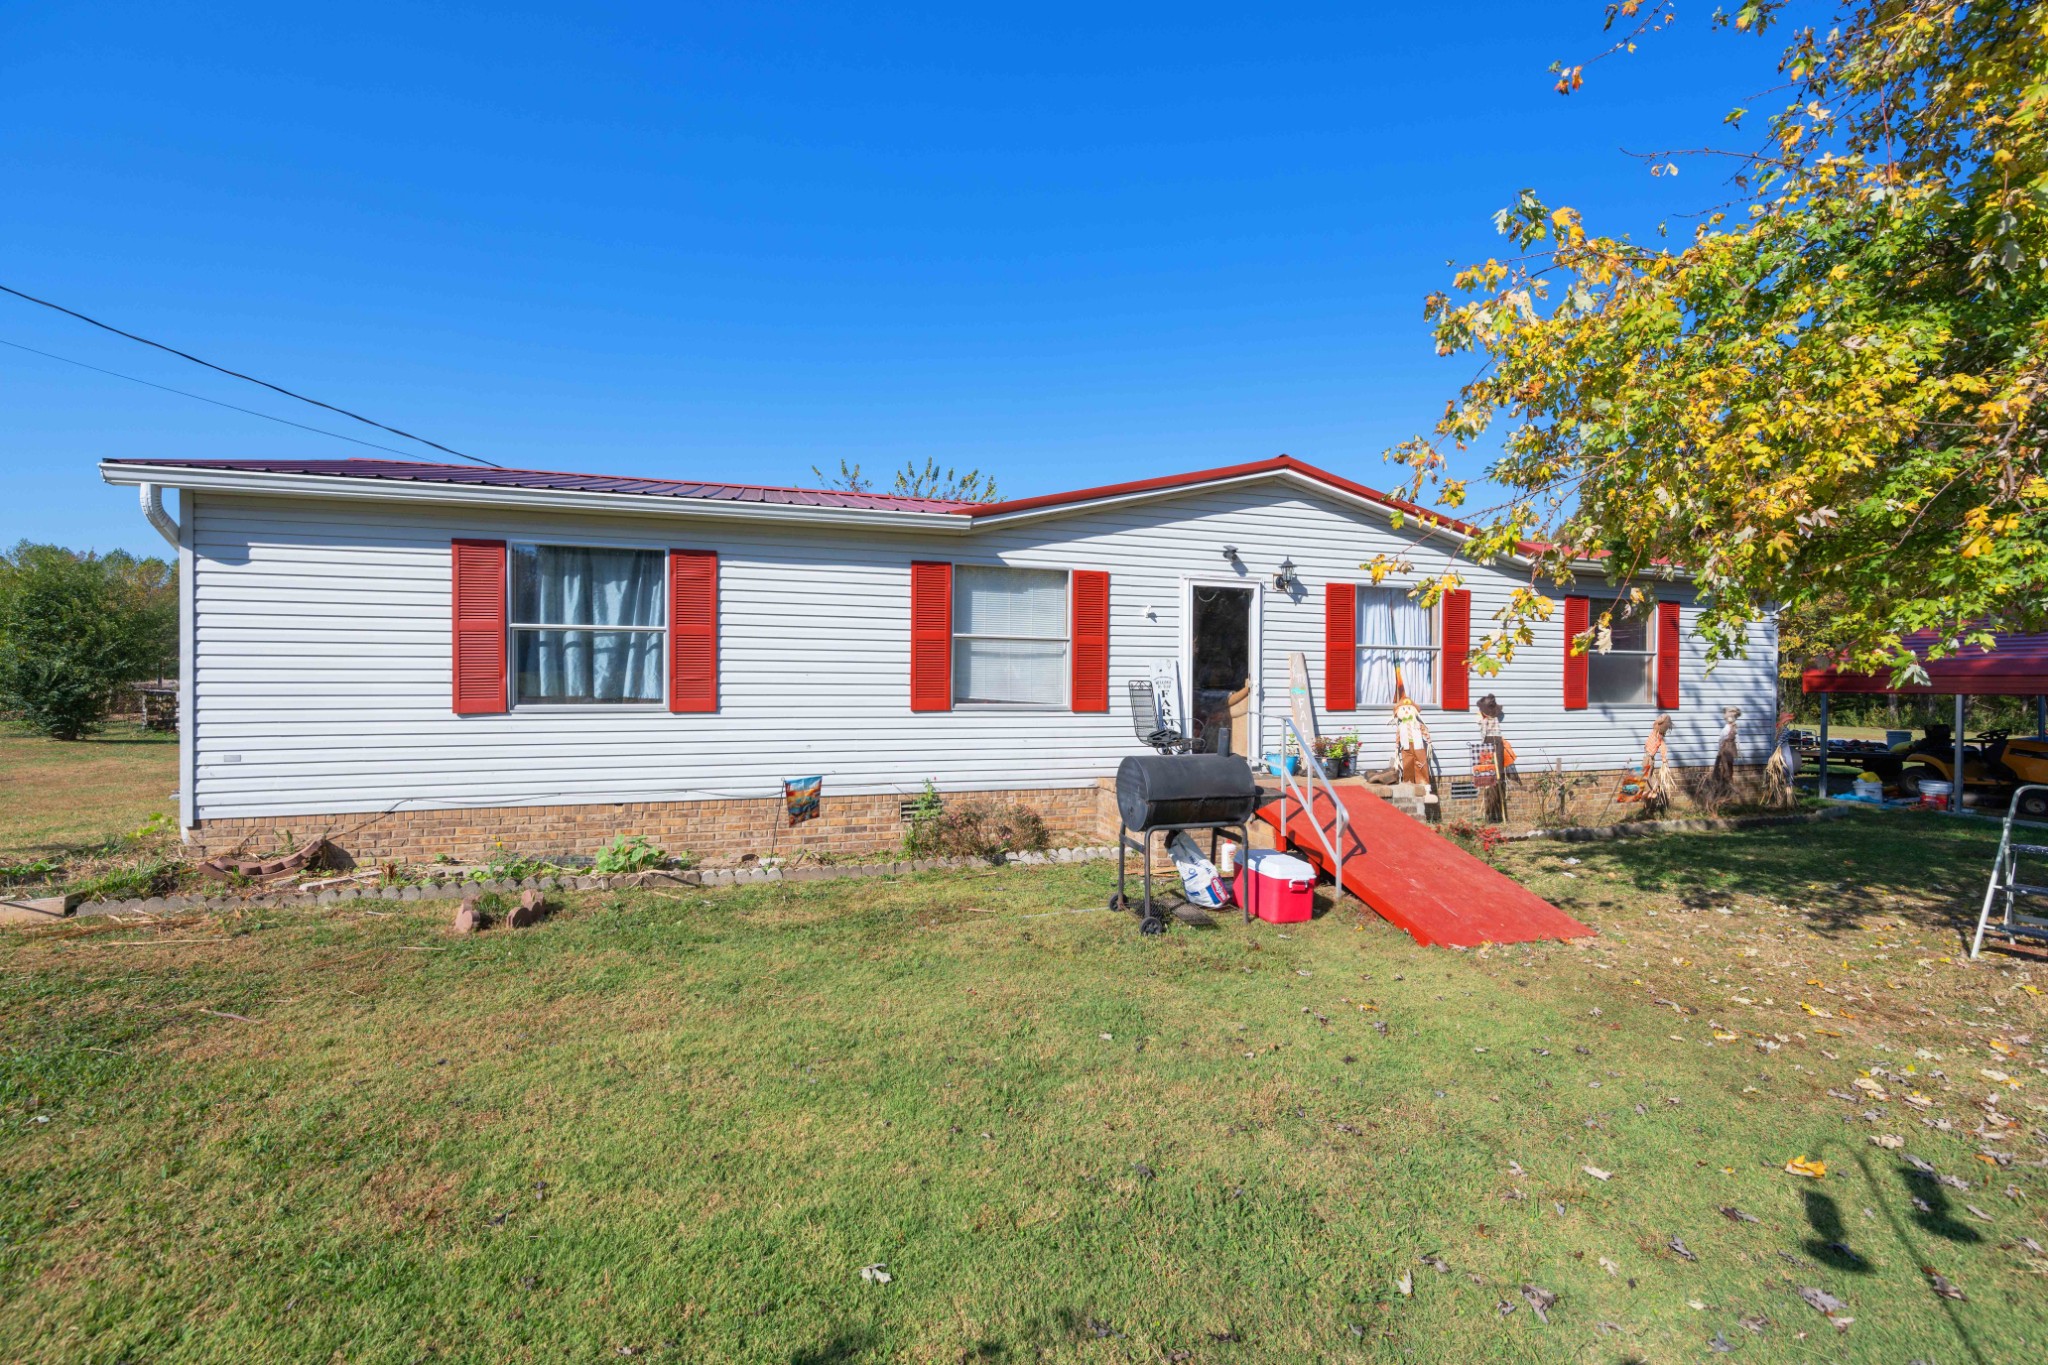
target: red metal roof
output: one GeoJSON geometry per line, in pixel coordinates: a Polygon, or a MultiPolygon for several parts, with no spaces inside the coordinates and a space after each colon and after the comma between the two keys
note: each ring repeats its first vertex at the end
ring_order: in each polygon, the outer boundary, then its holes
{"type": "Polygon", "coordinates": [[[511,488],[621,494],[803,506],[815,506],[948,514],[970,509],[976,504],[884,494],[752,485],[695,482],[405,461],[350,458],[337,460],[153,459],[121,460],[119,464],[178,469],[208,469],[511,488]]]}
{"type": "MultiPolygon", "coordinates": [[[[637,495],[653,497],[964,516],[972,520],[1069,506],[1287,472],[1402,513],[1425,527],[1443,528],[1465,537],[1479,536],[1480,528],[1283,454],[1254,462],[992,503],[961,502],[886,494],[760,485],[713,483],[360,458],[329,460],[159,459],[111,460],[108,464],[151,468],[239,471],[505,488],[637,495]]],[[[1532,559],[1551,547],[1534,541],[1521,541],[1517,552],[1532,559]]]]}
{"type": "Polygon", "coordinates": [[[206,469],[495,487],[603,493],[972,516],[977,519],[1180,489],[1276,473],[1292,473],[1402,512],[1426,525],[1446,527],[1466,536],[1479,534],[1475,527],[1285,455],[1253,462],[986,504],[834,490],[667,480],[392,460],[354,458],[331,460],[159,459],[119,460],[117,464],[170,469],[206,469]]]}
{"type": "Polygon", "coordinates": [[[1802,673],[1802,690],[1810,693],[1900,695],[1976,695],[2009,696],[2048,695],[2048,635],[1997,634],[1994,649],[1972,646],[1929,662],[1925,652],[1943,637],[1935,631],[1909,634],[1902,642],[1920,659],[1930,681],[1924,685],[1892,686],[1888,674],[1839,671],[1832,668],[1811,668],[1802,673]]]}

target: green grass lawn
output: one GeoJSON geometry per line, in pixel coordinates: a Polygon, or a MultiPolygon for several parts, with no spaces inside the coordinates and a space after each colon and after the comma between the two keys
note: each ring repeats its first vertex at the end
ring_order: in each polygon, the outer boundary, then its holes
{"type": "Polygon", "coordinates": [[[104,733],[68,743],[30,735],[14,724],[0,721],[0,792],[5,792],[5,809],[0,811],[0,864],[65,854],[103,841],[110,835],[131,832],[159,813],[176,822],[177,737],[126,723],[112,723],[104,733]]]}
{"type": "Polygon", "coordinates": [[[2048,1262],[2018,1239],[2047,1240],[2040,967],[2016,958],[1964,964],[1957,936],[1992,838],[1982,824],[1862,815],[1837,822],[1601,845],[1512,845],[1503,864],[1603,931],[1589,946],[1427,951],[1348,902],[1310,925],[1178,927],[1158,941],[1100,910],[1112,878],[1099,866],[576,898],[540,928],[449,937],[446,905],[411,903],[8,932],[0,949],[0,1358],[25,1361],[897,1361],[1707,1360],[1814,1361],[2021,1361],[2048,1343],[2048,1262]],[[1839,1297],[1845,1332],[1797,1297],[1803,1287],[1839,1297]],[[2013,1126],[1978,1137],[1989,1095],[2013,1126]],[[1798,1155],[1826,1162],[1820,1181],[1781,1169],[1798,1155]],[[1968,1184],[1960,1190],[1914,1173],[1908,1155],[1968,1184]],[[1540,1322],[1522,1287],[1558,1295],[1540,1322]],[[1968,1296],[1937,1297],[1929,1269],[1968,1296]]]}

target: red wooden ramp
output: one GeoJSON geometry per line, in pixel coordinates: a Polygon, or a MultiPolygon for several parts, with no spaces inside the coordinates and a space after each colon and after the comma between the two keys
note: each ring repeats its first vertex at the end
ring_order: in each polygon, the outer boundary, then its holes
{"type": "MultiPolygon", "coordinates": [[[[1594,931],[1363,787],[1334,788],[1350,819],[1343,859],[1343,887],[1424,946],[1469,946],[1590,937],[1594,931]]],[[[1281,827],[1281,801],[1261,806],[1258,815],[1276,827],[1295,852],[1328,874],[1330,861],[1302,804],[1289,800],[1285,828],[1281,827]]],[[[1325,828],[1333,822],[1330,789],[1321,790],[1315,799],[1325,828]]]]}

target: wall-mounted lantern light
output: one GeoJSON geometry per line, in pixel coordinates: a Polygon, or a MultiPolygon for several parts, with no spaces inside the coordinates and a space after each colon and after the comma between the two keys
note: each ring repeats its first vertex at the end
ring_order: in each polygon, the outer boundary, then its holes
{"type": "Polygon", "coordinates": [[[1284,592],[1289,590],[1295,579],[1296,565],[1288,558],[1284,558],[1273,578],[1273,585],[1276,590],[1284,592]]]}

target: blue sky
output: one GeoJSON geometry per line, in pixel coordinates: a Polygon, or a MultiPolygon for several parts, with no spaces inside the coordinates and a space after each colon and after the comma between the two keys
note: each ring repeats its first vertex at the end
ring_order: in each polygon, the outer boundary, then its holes
{"type": "MultiPolygon", "coordinates": [[[[1775,44],[1709,30],[1710,6],[1681,3],[1680,24],[1632,57],[1604,61],[1571,100],[1551,92],[1547,64],[1601,47],[1598,0],[1492,5],[1121,8],[800,6],[356,7],[12,6],[0,15],[0,281],[507,465],[794,484],[844,458],[883,476],[910,458],[985,468],[1014,496],[1289,453],[1374,484],[1394,481],[1380,451],[1429,424],[1473,362],[1433,356],[1420,303],[1461,262],[1496,250],[1489,217],[1524,185],[1637,233],[1722,197],[1707,168],[1657,180],[1618,150],[1701,144],[1727,107],[1768,83],[1775,44]]],[[[0,346],[0,545],[22,538],[155,553],[162,544],[93,466],[102,456],[346,456],[367,451],[0,346]]],[[[382,436],[0,296],[0,339],[376,441],[382,436]]]]}

